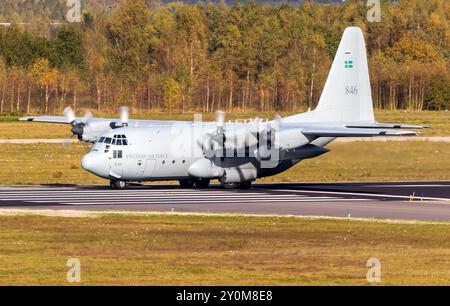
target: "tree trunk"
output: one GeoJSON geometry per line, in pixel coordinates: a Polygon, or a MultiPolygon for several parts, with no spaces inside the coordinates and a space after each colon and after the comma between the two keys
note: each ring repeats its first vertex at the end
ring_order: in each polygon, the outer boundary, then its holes
{"type": "Polygon", "coordinates": [[[12,81],[11,94],[10,107],[10,111],[11,113],[14,112],[14,104],[15,92],[14,87],[15,89],[15,82],[14,77],[12,81]]]}
{"type": "Polygon", "coordinates": [[[6,86],[6,82],[3,83],[2,92],[2,97],[0,103],[0,114],[4,112],[4,108],[5,96],[6,86]]]}
{"type": "Polygon", "coordinates": [[[77,87],[75,84],[74,88],[73,99],[73,105],[75,112],[77,109],[77,87]]]}
{"type": "Polygon", "coordinates": [[[310,93],[309,96],[309,108],[311,109],[313,101],[314,83],[315,73],[316,61],[315,63],[316,52],[316,48],[314,48],[313,53],[313,61],[311,75],[310,93]]]}
{"type": "Polygon", "coordinates": [[[230,79],[230,87],[229,100],[228,105],[229,103],[229,108],[230,112],[232,110],[233,98],[233,81],[231,76],[230,79]]]}
{"type": "Polygon", "coordinates": [[[260,93],[260,111],[262,111],[263,113],[264,109],[264,91],[262,87],[261,86],[260,93]]]}
{"type": "Polygon", "coordinates": [[[243,101],[243,109],[245,112],[246,105],[247,105],[250,93],[250,73],[249,68],[247,68],[246,79],[246,92],[243,101]]]}
{"type": "Polygon", "coordinates": [[[17,112],[20,112],[20,94],[21,88],[20,84],[18,84],[17,91],[17,99],[16,108],[17,112]]]}
{"type": "Polygon", "coordinates": [[[209,113],[209,108],[210,92],[210,86],[209,77],[208,75],[206,82],[207,83],[206,86],[206,112],[209,113]]]}
{"type": "Polygon", "coordinates": [[[49,96],[49,85],[46,85],[45,88],[45,112],[44,112],[47,116],[48,112],[49,96]]]}
{"type": "Polygon", "coordinates": [[[31,101],[32,85],[29,85],[28,89],[28,93],[27,108],[27,114],[30,114],[31,101]]]}

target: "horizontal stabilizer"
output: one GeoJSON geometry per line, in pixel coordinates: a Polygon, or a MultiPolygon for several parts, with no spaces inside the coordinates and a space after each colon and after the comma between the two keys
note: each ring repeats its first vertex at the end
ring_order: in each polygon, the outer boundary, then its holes
{"type": "Polygon", "coordinates": [[[415,136],[419,134],[419,133],[411,131],[386,130],[384,129],[367,129],[357,128],[335,127],[313,127],[309,128],[303,128],[302,132],[305,136],[324,137],[363,137],[386,136],[415,136]]]}
{"type": "Polygon", "coordinates": [[[393,124],[379,123],[375,122],[373,123],[362,123],[346,125],[346,127],[350,128],[354,128],[375,129],[420,129],[429,128],[429,126],[417,125],[409,125],[397,124],[393,124]]]}
{"type": "MultiPolygon", "coordinates": [[[[39,122],[50,123],[66,124],[70,124],[66,118],[62,116],[43,116],[39,117],[24,117],[19,119],[19,121],[39,122]]],[[[80,120],[81,120],[81,118],[77,118],[80,120]]]]}

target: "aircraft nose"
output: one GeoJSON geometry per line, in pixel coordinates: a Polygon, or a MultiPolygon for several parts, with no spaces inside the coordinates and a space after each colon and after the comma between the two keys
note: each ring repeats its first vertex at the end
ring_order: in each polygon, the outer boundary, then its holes
{"type": "Polygon", "coordinates": [[[93,171],[95,168],[95,157],[94,159],[91,153],[87,154],[82,158],[81,164],[82,168],[86,170],[86,171],[93,172],[93,171]]]}
{"type": "Polygon", "coordinates": [[[106,176],[105,175],[105,166],[101,156],[97,154],[90,152],[83,157],[81,163],[82,168],[89,172],[94,173],[92,174],[102,177],[106,176]]]}

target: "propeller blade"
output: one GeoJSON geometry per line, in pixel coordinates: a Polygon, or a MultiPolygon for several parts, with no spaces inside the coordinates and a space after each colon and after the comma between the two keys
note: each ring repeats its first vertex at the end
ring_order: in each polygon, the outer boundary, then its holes
{"type": "Polygon", "coordinates": [[[221,128],[224,126],[225,118],[225,113],[222,111],[217,111],[216,114],[216,116],[215,120],[218,127],[221,128]]]}
{"type": "Polygon", "coordinates": [[[63,112],[64,116],[67,120],[70,124],[71,123],[76,120],[75,115],[75,114],[73,110],[70,106],[69,106],[65,108],[63,112]]]}
{"type": "Polygon", "coordinates": [[[71,136],[67,138],[66,138],[63,143],[63,147],[66,151],[69,147],[71,143],[72,145],[73,140],[72,142],[72,136],[71,136]]]}
{"type": "Polygon", "coordinates": [[[89,122],[93,117],[92,113],[91,112],[87,112],[82,119],[82,123],[85,124],[89,123],[89,122]]]}
{"type": "Polygon", "coordinates": [[[123,106],[119,108],[120,117],[120,121],[123,126],[127,126],[129,121],[129,107],[123,106]]]}

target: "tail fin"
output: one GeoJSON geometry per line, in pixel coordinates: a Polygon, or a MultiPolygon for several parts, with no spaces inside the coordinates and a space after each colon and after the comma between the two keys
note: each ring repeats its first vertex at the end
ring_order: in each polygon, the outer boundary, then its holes
{"type": "Polygon", "coordinates": [[[331,122],[374,121],[374,117],[366,50],[364,37],[360,28],[356,27],[350,27],[345,30],[332,66],[316,111],[320,121],[331,122]]]}
{"type": "Polygon", "coordinates": [[[320,99],[317,107],[314,111],[285,118],[282,121],[291,122],[332,122],[336,123],[345,122],[356,122],[360,121],[369,122],[374,122],[374,115],[369,76],[366,49],[363,33],[359,27],[347,27],[342,38],[320,99]]]}

